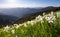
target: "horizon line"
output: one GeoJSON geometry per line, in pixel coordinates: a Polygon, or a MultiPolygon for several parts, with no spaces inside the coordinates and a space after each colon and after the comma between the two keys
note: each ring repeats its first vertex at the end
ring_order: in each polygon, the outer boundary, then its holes
{"type": "MultiPolygon", "coordinates": [[[[38,8],[40,7],[20,7],[16,6],[18,7],[0,7],[1,8],[38,8]]],[[[60,6],[51,6],[52,7],[60,7],[60,6]]],[[[43,6],[40,8],[44,8],[43,6]]],[[[49,7],[49,6],[45,6],[45,7],[49,7]]]]}

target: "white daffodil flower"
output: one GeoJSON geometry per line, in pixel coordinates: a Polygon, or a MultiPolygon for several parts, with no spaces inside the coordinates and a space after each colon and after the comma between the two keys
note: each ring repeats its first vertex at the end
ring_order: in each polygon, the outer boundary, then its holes
{"type": "Polygon", "coordinates": [[[4,27],[4,29],[7,33],[10,27],[7,25],[8,26],[4,27]]]}

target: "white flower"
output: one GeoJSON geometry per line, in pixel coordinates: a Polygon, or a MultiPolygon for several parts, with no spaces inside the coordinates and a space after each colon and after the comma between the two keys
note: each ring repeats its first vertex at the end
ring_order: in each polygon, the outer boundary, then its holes
{"type": "Polygon", "coordinates": [[[4,29],[7,33],[10,27],[7,25],[8,26],[4,27],[4,29]]]}
{"type": "Polygon", "coordinates": [[[14,26],[17,26],[19,24],[14,24],[14,26]]]}
{"type": "Polygon", "coordinates": [[[33,20],[33,23],[36,24],[36,20],[33,20]]]}
{"type": "Polygon", "coordinates": [[[18,25],[16,26],[17,30],[20,26],[18,25]]]}
{"type": "Polygon", "coordinates": [[[37,20],[40,20],[38,19],[42,20],[42,16],[38,15],[40,16],[36,17],[37,20]]]}
{"type": "Polygon", "coordinates": [[[40,18],[41,22],[43,19],[44,18],[40,18]]]}
{"type": "Polygon", "coordinates": [[[45,14],[45,12],[43,12],[43,17],[45,14]]]}
{"type": "Polygon", "coordinates": [[[31,22],[32,21],[28,21],[27,24],[30,24],[31,22]]]}
{"type": "Polygon", "coordinates": [[[55,16],[54,16],[50,19],[52,20],[56,20],[55,16]]]}
{"type": "Polygon", "coordinates": [[[19,24],[19,26],[23,26],[23,24],[19,24]]]}
{"type": "Polygon", "coordinates": [[[15,32],[15,30],[10,31],[12,32],[13,35],[15,32]]]}
{"type": "Polygon", "coordinates": [[[35,23],[32,19],[31,23],[35,23]]]}
{"type": "Polygon", "coordinates": [[[47,21],[50,20],[50,17],[45,17],[45,18],[47,21]]]}
{"type": "Polygon", "coordinates": [[[25,23],[23,23],[25,28],[26,26],[27,28],[27,24],[25,23]]]}
{"type": "Polygon", "coordinates": [[[20,26],[18,24],[14,24],[14,27],[18,29],[20,26]]]}
{"type": "Polygon", "coordinates": [[[31,21],[31,25],[33,26],[35,22],[33,21],[31,21]]]}
{"type": "Polygon", "coordinates": [[[34,21],[38,22],[41,21],[39,20],[41,19],[37,20],[34,21]]]}
{"type": "Polygon", "coordinates": [[[43,17],[39,15],[40,16],[36,17],[36,21],[38,22],[43,20],[43,17]]]}
{"type": "Polygon", "coordinates": [[[50,21],[47,22],[52,23],[54,22],[50,20],[50,21]]]}

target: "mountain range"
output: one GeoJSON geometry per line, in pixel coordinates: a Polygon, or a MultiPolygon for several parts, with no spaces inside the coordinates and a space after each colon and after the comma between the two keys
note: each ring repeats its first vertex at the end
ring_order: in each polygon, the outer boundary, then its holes
{"type": "Polygon", "coordinates": [[[1,27],[3,24],[6,25],[10,23],[14,22],[22,18],[26,19],[24,18],[31,16],[38,14],[36,15],[41,14],[44,12],[47,12],[60,10],[60,7],[56,7],[50,6],[48,7],[46,7],[42,8],[44,7],[32,8],[0,8],[0,23],[1,27]]]}

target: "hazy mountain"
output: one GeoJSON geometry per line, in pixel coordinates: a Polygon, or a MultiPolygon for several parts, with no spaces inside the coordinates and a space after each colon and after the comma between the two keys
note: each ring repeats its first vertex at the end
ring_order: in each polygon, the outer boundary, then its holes
{"type": "Polygon", "coordinates": [[[25,16],[26,15],[38,12],[49,11],[51,11],[55,9],[55,7],[51,6],[43,8],[42,7],[34,8],[6,8],[0,9],[0,13],[4,13],[6,15],[10,15],[15,16],[21,18],[25,16]]]}
{"type": "Polygon", "coordinates": [[[10,8],[8,9],[0,9],[0,13],[3,13],[7,15],[11,15],[19,17],[23,17],[24,15],[33,13],[38,12],[38,9],[32,8],[10,8]]]}
{"type": "Polygon", "coordinates": [[[14,16],[8,15],[6,15],[0,14],[0,26],[5,25],[12,23],[18,19],[19,18],[14,16]]]}
{"type": "MultiPolygon", "coordinates": [[[[18,20],[18,19],[22,19],[22,20],[25,19],[27,17],[31,16],[32,17],[39,14],[42,14],[43,12],[55,11],[60,9],[60,7],[52,7],[53,6],[45,7],[43,8],[41,7],[41,8],[39,7],[38,8],[2,8],[2,9],[0,9],[0,25],[2,25],[2,24],[8,24],[9,23],[15,22],[16,20],[18,20]],[[22,18],[23,18],[23,19],[22,18]]],[[[27,20],[27,19],[26,20],[27,20]]]]}
{"type": "MultiPolygon", "coordinates": [[[[48,6],[50,7],[46,7],[41,9],[37,9],[38,12],[33,13],[29,14],[28,14],[24,17],[21,18],[14,22],[18,24],[21,23],[32,20],[32,19],[36,19],[34,18],[38,16],[38,15],[42,15],[44,13],[48,14],[48,13],[52,11],[56,11],[60,10],[60,7],[56,7],[48,6]]],[[[34,7],[34,9],[35,9],[35,8],[34,7]]]]}

